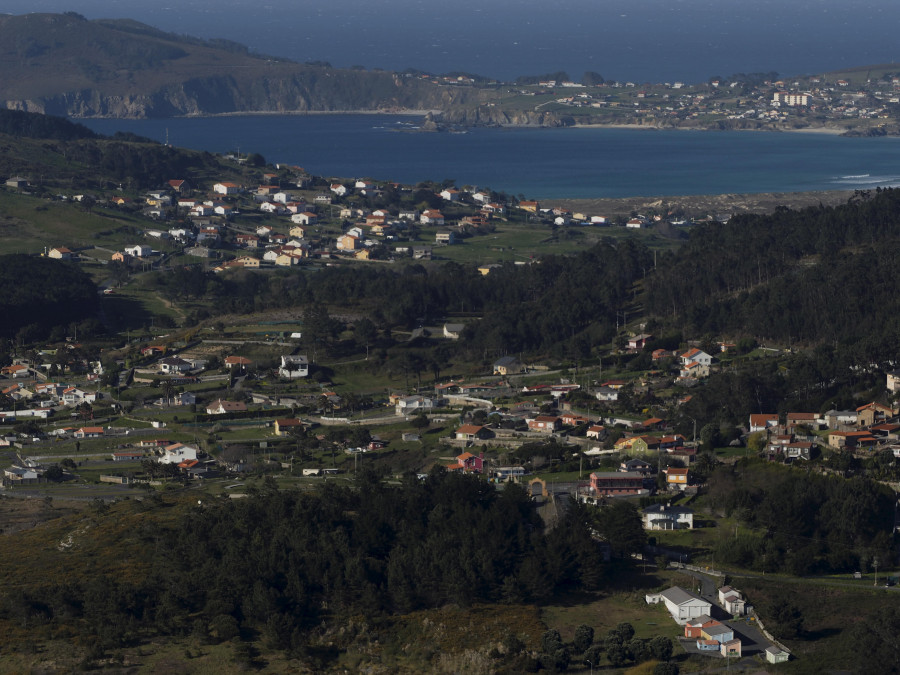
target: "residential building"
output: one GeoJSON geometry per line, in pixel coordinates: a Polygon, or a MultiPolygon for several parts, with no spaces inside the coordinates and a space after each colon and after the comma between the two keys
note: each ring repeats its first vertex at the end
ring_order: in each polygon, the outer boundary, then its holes
{"type": "Polygon", "coordinates": [[[304,424],[301,420],[294,418],[284,418],[282,419],[276,419],[274,423],[275,434],[278,436],[283,436],[288,435],[304,428],[304,424]]]}
{"type": "Polygon", "coordinates": [[[247,407],[245,403],[240,401],[226,401],[220,399],[209,404],[206,408],[206,413],[212,415],[224,414],[236,412],[243,412],[247,410],[247,407]]]}
{"type": "Polygon", "coordinates": [[[638,495],[647,493],[644,483],[644,477],[641,473],[629,472],[594,472],[590,474],[588,494],[593,497],[638,495]]]}
{"type": "Polygon", "coordinates": [[[642,514],[644,528],[648,530],[662,530],[693,529],[693,511],[689,508],[664,504],[654,504],[643,509],[642,514]]]}
{"type": "Polygon", "coordinates": [[[481,425],[475,425],[468,424],[458,427],[455,433],[455,438],[458,440],[471,441],[489,438],[493,435],[489,429],[481,425]]]}
{"type": "Polygon", "coordinates": [[[561,421],[559,417],[547,415],[538,415],[537,417],[527,420],[527,425],[529,430],[544,433],[553,433],[561,428],[561,421]]]}
{"type": "Polygon", "coordinates": [[[306,355],[282,355],[281,360],[281,364],[278,370],[278,376],[288,379],[295,379],[307,377],[309,373],[309,363],[306,355]]]}
{"type": "Polygon", "coordinates": [[[685,468],[670,467],[664,470],[666,477],[666,481],[668,489],[673,489],[684,490],[688,484],[688,476],[689,470],[685,468]]]}
{"type": "Polygon", "coordinates": [[[498,375],[503,375],[520,374],[526,372],[525,366],[519,362],[517,358],[513,356],[504,356],[493,363],[493,374],[498,375]]]}
{"type": "Polygon", "coordinates": [[[751,414],[749,420],[749,429],[750,433],[753,433],[761,431],[766,431],[771,428],[777,426],[779,422],[779,418],[777,414],[751,414]]]}

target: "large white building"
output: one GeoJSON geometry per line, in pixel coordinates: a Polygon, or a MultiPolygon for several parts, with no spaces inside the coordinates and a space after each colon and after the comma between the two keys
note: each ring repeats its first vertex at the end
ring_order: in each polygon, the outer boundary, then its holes
{"type": "Polygon", "coordinates": [[[712,608],[712,603],[688,591],[676,586],[661,593],[645,596],[649,605],[663,602],[675,621],[683,625],[689,620],[704,615],[710,615],[712,608]]]}

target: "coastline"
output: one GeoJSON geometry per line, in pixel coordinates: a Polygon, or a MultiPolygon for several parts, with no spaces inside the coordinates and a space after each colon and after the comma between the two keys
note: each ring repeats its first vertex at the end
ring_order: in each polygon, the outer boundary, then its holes
{"type": "MultiPolygon", "coordinates": [[[[438,128],[422,131],[447,131],[449,127],[457,125],[444,125],[439,119],[445,112],[437,109],[375,109],[357,110],[304,110],[282,111],[264,110],[209,113],[195,113],[158,118],[146,117],[122,117],[106,115],[89,115],[69,118],[74,120],[85,119],[120,119],[124,120],[228,118],[232,117],[321,116],[354,115],[367,116],[384,115],[410,117],[424,117],[431,115],[436,117],[438,128]]],[[[848,134],[848,130],[831,127],[775,128],[746,128],[718,129],[700,126],[661,126],[623,123],[577,123],[557,126],[536,124],[466,125],[461,126],[467,129],[483,127],[488,128],[578,129],[608,129],[662,131],[692,131],[696,132],[735,131],[806,134],[819,134],[839,136],[848,134]]]]}

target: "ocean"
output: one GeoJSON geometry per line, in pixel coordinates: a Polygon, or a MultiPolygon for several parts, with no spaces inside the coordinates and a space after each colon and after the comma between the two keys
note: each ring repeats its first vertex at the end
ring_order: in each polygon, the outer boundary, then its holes
{"type": "Polygon", "coordinates": [[[422,119],[414,115],[274,115],[138,120],[91,119],[77,121],[102,134],[127,131],[176,146],[219,153],[260,153],[268,162],[300,165],[312,174],[328,177],[394,180],[405,183],[453,180],[458,187],[472,186],[533,199],[594,198],[867,189],[900,185],[900,138],[846,138],[829,134],[738,131],[733,132],[604,128],[477,128],[461,133],[416,131],[422,119]]]}

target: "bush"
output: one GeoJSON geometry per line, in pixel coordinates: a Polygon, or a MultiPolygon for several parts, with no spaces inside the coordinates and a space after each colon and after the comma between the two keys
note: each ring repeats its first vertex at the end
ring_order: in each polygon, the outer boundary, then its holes
{"type": "Polygon", "coordinates": [[[562,648],[562,640],[559,631],[555,629],[550,629],[543,634],[541,640],[541,651],[545,654],[553,654],[558,650],[562,648]]]}
{"type": "Polygon", "coordinates": [[[679,669],[677,665],[673,663],[667,662],[663,662],[656,665],[653,671],[653,675],[679,675],[679,669]]]}
{"type": "Polygon", "coordinates": [[[594,629],[590,626],[586,624],[581,624],[576,628],[573,642],[573,646],[578,653],[584,653],[592,644],[594,636],[594,629]]]}

